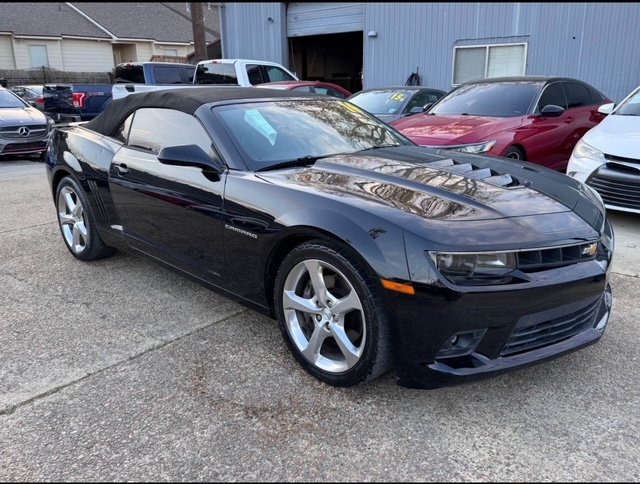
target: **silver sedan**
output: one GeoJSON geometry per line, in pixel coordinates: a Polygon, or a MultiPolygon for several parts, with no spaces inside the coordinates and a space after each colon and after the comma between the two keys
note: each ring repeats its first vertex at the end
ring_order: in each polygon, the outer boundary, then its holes
{"type": "Polygon", "coordinates": [[[46,151],[46,144],[54,122],[40,111],[34,108],[8,89],[0,88],[0,155],[31,154],[38,154],[43,158],[46,151]]]}

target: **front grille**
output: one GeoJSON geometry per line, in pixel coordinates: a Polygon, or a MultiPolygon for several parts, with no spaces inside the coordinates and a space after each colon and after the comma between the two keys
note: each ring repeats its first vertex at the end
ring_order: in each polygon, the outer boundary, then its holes
{"type": "Polygon", "coordinates": [[[517,257],[517,267],[524,272],[530,272],[538,270],[543,270],[588,260],[593,259],[596,254],[590,254],[584,250],[591,246],[594,242],[589,243],[569,246],[535,250],[524,251],[516,253],[517,257]]]}
{"type": "Polygon", "coordinates": [[[604,156],[605,160],[614,162],[617,161],[635,164],[640,164],[640,159],[629,158],[612,155],[608,154],[604,154],[604,156]]]}
{"type": "Polygon", "coordinates": [[[31,139],[41,137],[47,134],[47,125],[22,125],[20,126],[10,126],[0,127],[0,137],[7,139],[31,139]],[[25,136],[18,131],[22,128],[27,128],[30,132],[25,136]]]}
{"type": "Polygon", "coordinates": [[[41,142],[25,143],[13,143],[5,145],[4,149],[0,152],[1,154],[18,153],[26,153],[36,151],[44,151],[46,148],[46,141],[39,141],[41,142]]]}
{"type": "Polygon", "coordinates": [[[595,325],[597,313],[601,303],[601,298],[565,315],[541,321],[539,316],[534,315],[526,316],[519,321],[510,338],[501,351],[501,356],[513,355],[556,343],[571,337],[595,325]]]}
{"type": "Polygon", "coordinates": [[[586,183],[598,192],[606,205],[620,207],[629,209],[640,210],[640,170],[630,167],[626,167],[622,165],[609,164],[602,167],[593,174],[586,182],[586,183]]]}

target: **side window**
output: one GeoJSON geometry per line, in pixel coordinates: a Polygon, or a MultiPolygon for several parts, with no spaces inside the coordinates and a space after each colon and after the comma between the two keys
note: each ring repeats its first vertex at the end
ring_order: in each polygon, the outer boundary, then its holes
{"type": "Polygon", "coordinates": [[[195,67],[191,67],[187,68],[182,68],[182,72],[183,82],[191,84],[193,81],[195,71],[195,67]]]}
{"type": "Polygon", "coordinates": [[[594,89],[589,89],[594,104],[601,104],[605,102],[606,101],[606,97],[599,92],[594,89]]]}
{"type": "Polygon", "coordinates": [[[129,132],[134,115],[134,113],[126,118],[116,130],[113,138],[119,141],[126,145],[129,132]]]}
{"type": "Polygon", "coordinates": [[[561,107],[567,110],[567,103],[564,91],[560,82],[556,82],[547,86],[544,90],[541,96],[539,101],[537,110],[538,112],[544,107],[548,105],[556,105],[561,107]]]}
{"type": "Polygon", "coordinates": [[[213,155],[211,140],[199,121],[191,115],[177,110],[156,108],[142,108],[137,111],[130,132],[128,146],[145,149],[157,154],[163,147],[172,146],[194,144],[199,146],[206,152],[213,155]]]}
{"type": "Polygon", "coordinates": [[[565,90],[569,109],[583,106],[587,106],[593,104],[590,92],[585,86],[575,83],[569,82],[565,83],[565,90]]]}
{"type": "Polygon", "coordinates": [[[262,66],[256,65],[248,65],[246,66],[249,82],[253,85],[260,84],[264,82],[269,82],[267,81],[263,81],[260,67],[262,66]]]}
{"type": "Polygon", "coordinates": [[[156,84],[181,84],[182,82],[180,71],[178,67],[163,66],[154,66],[154,75],[156,84]]]}
{"type": "Polygon", "coordinates": [[[285,81],[294,80],[292,76],[291,76],[281,68],[274,66],[264,66],[266,71],[266,75],[269,80],[264,82],[270,82],[285,81]]]}

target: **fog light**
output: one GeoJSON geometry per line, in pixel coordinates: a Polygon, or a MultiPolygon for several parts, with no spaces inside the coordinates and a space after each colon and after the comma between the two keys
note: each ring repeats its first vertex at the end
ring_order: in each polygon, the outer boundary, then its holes
{"type": "Polygon", "coordinates": [[[451,336],[443,345],[436,356],[436,358],[448,358],[462,356],[470,354],[476,347],[486,332],[486,328],[477,330],[457,333],[451,336]]]}

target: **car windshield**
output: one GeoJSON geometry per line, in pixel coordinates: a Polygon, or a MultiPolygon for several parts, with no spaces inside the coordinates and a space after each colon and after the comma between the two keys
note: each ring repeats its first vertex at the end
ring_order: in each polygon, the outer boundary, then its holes
{"type": "Polygon", "coordinates": [[[260,170],[289,161],[306,161],[336,154],[346,154],[368,149],[413,143],[392,128],[347,102],[319,96],[317,99],[267,101],[216,107],[214,111],[234,143],[244,155],[250,170],[260,170]]]}
{"type": "Polygon", "coordinates": [[[441,99],[428,113],[438,115],[467,115],[493,117],[511,117],[528,115],[536,97],[544,83],[528,81],[514,81],[512,82],[488,82],[464,85],[453,91],[441,99]]]}
{"type": "Polygon", "coordinates": [[[640,116],[640,86],[636,91],[623,102],[616,110],[614,114],[617,115],[636,116],[640,116]]]}
{"type": "Polygon", "coordinates": [[[26,105],[21,99],[11,92],[6,90],[0,90],[0,108],[24,108],[26,105]]]}
{"type": "Polygon", "coordinates": [[[358,93],[348,100],[368,112],[376,115],[387,114],[398,114],[406,104],[408,100],[415,92],[411,90],[375,90],[358,93]]]}

